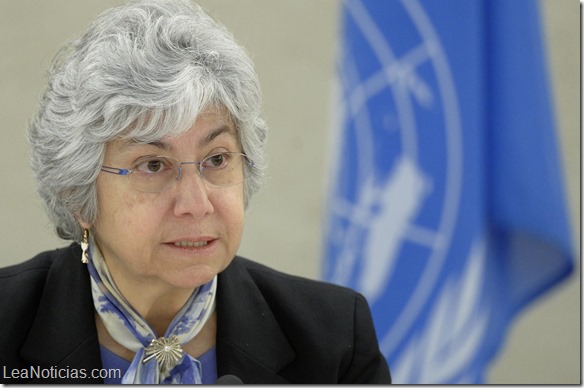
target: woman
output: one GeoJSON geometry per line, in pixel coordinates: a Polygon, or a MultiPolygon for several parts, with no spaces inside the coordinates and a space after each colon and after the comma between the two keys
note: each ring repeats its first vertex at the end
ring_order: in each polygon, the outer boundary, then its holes
{"type": "Polygon", "coordinates": [[[4,368],[1,382],[150,383],[214,383],[220,375],[238,376],[227,382],[262,383],[390,383],[388,364],[380,354],[367,303],[361,295],[341,287],[282,274],[236,255],[242,235],[245,207],[260,186],[265,165],[263,153],[267,129],[261,117],[260,88],[251,60],[225,29],[192,3],[177,1],[143,1],[112,9],[99,16],[83,36],[60,51],[50,70],[49,84],[41,101],[41,108],[29,128],[33,167],[40,195],[60,237],[75,242],[67,248],[42,253],[27,262],[0,270],[0,310],[3,316],[0,334],[0,363],[4,368]]]}

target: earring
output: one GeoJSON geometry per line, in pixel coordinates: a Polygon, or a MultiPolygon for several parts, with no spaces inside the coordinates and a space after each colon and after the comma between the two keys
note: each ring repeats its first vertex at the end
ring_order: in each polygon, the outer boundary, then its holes
{"type": "Polygon", "coordinates": [[[84,233],[82,243],[81,241],[82,254],[81,261],[83,264],[87,264],[89,259],[88,252],[89,244],[88,240],[89,236],[89,231],[88,229],[84,229],[84,233]]]}

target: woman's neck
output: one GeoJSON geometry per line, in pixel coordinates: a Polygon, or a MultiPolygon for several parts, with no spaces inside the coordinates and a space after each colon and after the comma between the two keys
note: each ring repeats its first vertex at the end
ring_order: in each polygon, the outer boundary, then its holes
{"type": "Polygon", "coordinates": [[[196,288],[182,288],[174,287],[164,282],[156,276],[133,276],[133,274],[115,261],[110,261],[104,258],[114,284],[125,299],[133,308],[153,329],[157,336],[162,337],[165,333],[173,319],[190,298],[196,288]]]}
{"type": "Polygon", "coordinates": [[[145,320],[152,328],[158,337],[164,336],[170,324],[177,314],[183,307],[191,296],[194,291],[193,289],[182,289],[166,287],[141,286],[135,286],[124,284],[119,290],[129,303],[145,320]]]}

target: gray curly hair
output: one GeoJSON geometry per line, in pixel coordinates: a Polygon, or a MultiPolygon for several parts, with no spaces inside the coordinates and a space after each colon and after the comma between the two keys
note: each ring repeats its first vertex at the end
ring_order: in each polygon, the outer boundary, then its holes
{"type": "Polygon", "coordinates": [[[158,141],[163,137],[177,135],[190,128],[198,115],[208,108],[226,109],[235,125],[243,151],[255,162],[244,185],[244,199],[246,207],[251,196],[259,189],[265,170],[264,147],[268,128],[261,116],[261,93],[258,78],[250,58],[224,27],[215,21],[197,5],[184,0],[144,0],[113,8],[100,15],[80,38],[69,43],[59,51],[50,67],[48,85],[41,98],[38,114],[31,121],[28,132],[32,155],[31,162],[40,195],[50,218],[62,239],[81,241],[83,232],[78,220],[93,223],[97,217],[96,179],[102,163],[106,143],[117,138],[130,137],[146,142],[158,141]]]}

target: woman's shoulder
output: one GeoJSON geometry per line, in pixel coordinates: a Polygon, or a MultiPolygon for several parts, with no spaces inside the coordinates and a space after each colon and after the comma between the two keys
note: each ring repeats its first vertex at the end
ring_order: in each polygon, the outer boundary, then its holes
{"type": "Polygon", "coordinates": [[[271,357],[293,358],[281,375],[289,382],[320,382],[324,383],[375,382],[387,383],[391,381],[386,363],[379,350],[368,303],[362,295],[351,289],[326,282],[288,274],[237,256],[227,269],[219,275],[217,308],[221,339],[225,342],[247,354],[270,354],[264,358],[256,358],[271,365],[271,357]]]}
{"type": "Polygon", "coordinates": [[[50,274],[58,263],[71,254],[71,247],[41,253],[26,261],[0,269],[0,309],[3,313],[0,325],[0,360],[3,365],[15,365],[20,361],[18,357],[20,347],[26,337],[30,327],[35,319],[41,301],[45,292],[50,274]]]}
{"type": "Polygon", "coordinates": [[[271,286],[279,288],[298,288],[306,290],[311,294],[317,291],[354,298],[357,292],[349,288],[324,281],[296,275],[289,274],[252,260],[242,257],[236,256],[231,266],[234,271],[245,271],[261,286],[267,287],[271,286]]]}
{"type": "Polygon", "coordinates": [[[33,282],[43,279],[54,264],[74,254],[76,243],[67,247],[39,253],[32,258],[20,263],[0,268],[0,287],[4,287],[12,283],[33,282]]]}
{"type": "Polygon", "coordinates": [[[26,312],[20,310],[29,310],[34,308],[38,303],[45,289],[49,277],[51,273],[63,273],[64,277],[68,271],[65,267],[72,259],[76,252],[76,243],[67,247],[53,250],[40,253],[28,260],[8,267],[0,268],[0,311],[26,312]]]}
{"type": "Polygon", "coordinates": [[[318,306],[317,310],[324,314],[335,314],[341,311],[347,312],[353,310],[356,304],[367,304],[364,297],[359,293],[349,288],[323,281],[285,273],[262,264],[242,257],[236,257],[232,263],[225,272],[224,281],[235,282],[245,282],[252,283],[255,290],[262,294],[268,303],[302,309],[310,306],[314,307],[318,306]]]}

